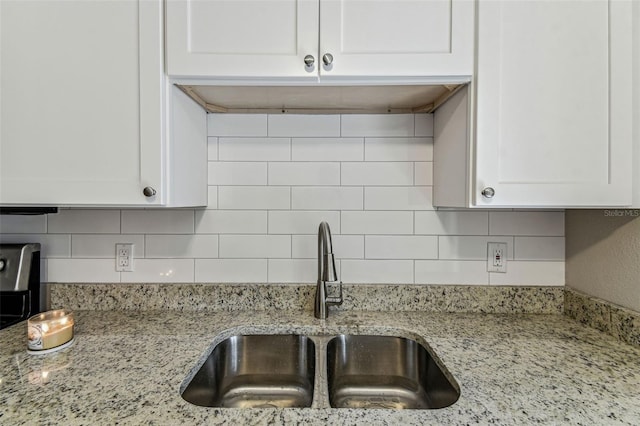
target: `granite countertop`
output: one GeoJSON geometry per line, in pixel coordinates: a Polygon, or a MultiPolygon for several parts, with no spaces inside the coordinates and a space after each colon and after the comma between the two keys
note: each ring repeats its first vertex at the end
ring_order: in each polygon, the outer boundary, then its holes
{"type": "Polygon", "coordinates": [[[562,315],[343,311],[332,312],[327,321],[316,320],[310,311],[179,312],[163,311],[76,311],[76,340],[73,346],[54,354],[35,356],[26,353],[26,324],[22,323],[0,332],[0,423],[5,424],[295,424],[505,424],[637,424],[640,414],[640,348],[624,344],[605,334],[586,327],[562,315]],[[179,394],[183,380],[192,374],[217,342],[232,334],[297,333],[320,335],[342,332],[361,334],[390,334],[413,338],[430,346],[455,378],[461,389],[460,399],[450,407],[436,410],[330,409],[222,409],[198,407],[185,402],[179,394]]]}

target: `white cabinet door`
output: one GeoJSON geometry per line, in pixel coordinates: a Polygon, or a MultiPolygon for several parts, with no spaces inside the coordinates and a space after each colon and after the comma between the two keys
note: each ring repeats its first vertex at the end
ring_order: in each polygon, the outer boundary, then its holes
{"type": "Polygon", "coordinates": [[[323,65],[321,71],[322,77],[367,76],[471,76],[473,72],[474,48],[473,40],[474,30],[474,1],[468,0],[320,0],[320,57],[328,53],[333,56],[333,63],[328,67],[323,65]]]}
{"type": "Polygon", "coordinates": [[[278,77],[317,78],[317,65],[306,68],[304,59],[307,54],[316,57],[318,48],[318,0],[167,0],[167,73],[173,77],[278,77]]]}
{"type": "Polygon", "coordinates": [[[151,205],[164,203],[163,150],[162,2],[158,1],[23,1],[3,0],[0,4],[1,33],[0,136],[0,203],[6,205],[151,205]],[[145,197],[142,190],[149,185],[157,191],[156,197],[145,197]]]}
{"type": "Polygon", "coordinates": [[[629,205],[631,193],[631,42],[631,2],[614,0],[578,1],[563,0],[551,1],[518,0],[514,1],[480,1],[478,8],[478,34],[475,148],[476,164],[471,203],[479,207],[520,206],[612,206],[629,205]],[[492,199],[481,195],[482,189],[491,187],[496,192],[492,199]]]}

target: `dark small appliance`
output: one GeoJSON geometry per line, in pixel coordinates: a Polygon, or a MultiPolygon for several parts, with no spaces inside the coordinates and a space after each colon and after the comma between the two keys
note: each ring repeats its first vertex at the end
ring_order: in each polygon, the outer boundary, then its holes
{"type": "Polygon", "coordinates": [[[27,319],[31,316],[41,312],[41,308],[45,306],[41,301],[42,296],[40,278],[40,244],[35,243],[27,244],[0,244],[0,330],[27,319]]]}

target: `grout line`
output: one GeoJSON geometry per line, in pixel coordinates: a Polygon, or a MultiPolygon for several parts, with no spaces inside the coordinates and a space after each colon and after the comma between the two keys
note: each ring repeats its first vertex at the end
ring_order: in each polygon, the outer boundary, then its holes
{"type": "Polygon", "coordinates": [[[412,283],[415,284],[416,284],[416,276],[415,272],[416,266],[416,259],[413,259],[412,266],[412,283]]]}
{"type": "Polygon", "coordinates": [[[270,168],[271,167],[269,167],[271,163],[272,162],[268,161],[266,163],[266,186],[270,186],[269,172],[270,168]]]}
{"type": "Polygon", "coordinates": [[[266,262],[266,282],[268,283],[272,282],[270,280],[269,261],[271,259],[267,258],[264,258],[264,259],[266,262]]]}
{"type": "Polygon", "coordinates": [[[366,157],[367,147],[367,139],[366,137],[362,137],[363,151],[362,149],[363,154],[362,161],[365,162],[367,161],[367,155],[366,157]]]}
{"type": "Polygon", "coordinates": [[[417,132],[416,131],[417,126],[416,122],[416,118],[417,114],[413,114],[413,137],[415,137],[417,132]]]}

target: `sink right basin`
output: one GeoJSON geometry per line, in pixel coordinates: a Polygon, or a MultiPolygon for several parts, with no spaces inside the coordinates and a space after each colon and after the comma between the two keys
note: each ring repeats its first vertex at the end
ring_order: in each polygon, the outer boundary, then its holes
{"type": "Polygon", "coordinates": [[[327,366],[329,402],[332,407],[341,408],[433,409],[446,407],[456,402],[460,394],[458,387],[450,381],[425,347],[413,340],[399,337],[362,335],[340,335],[330,340],[327,346],[327,366]]]}

